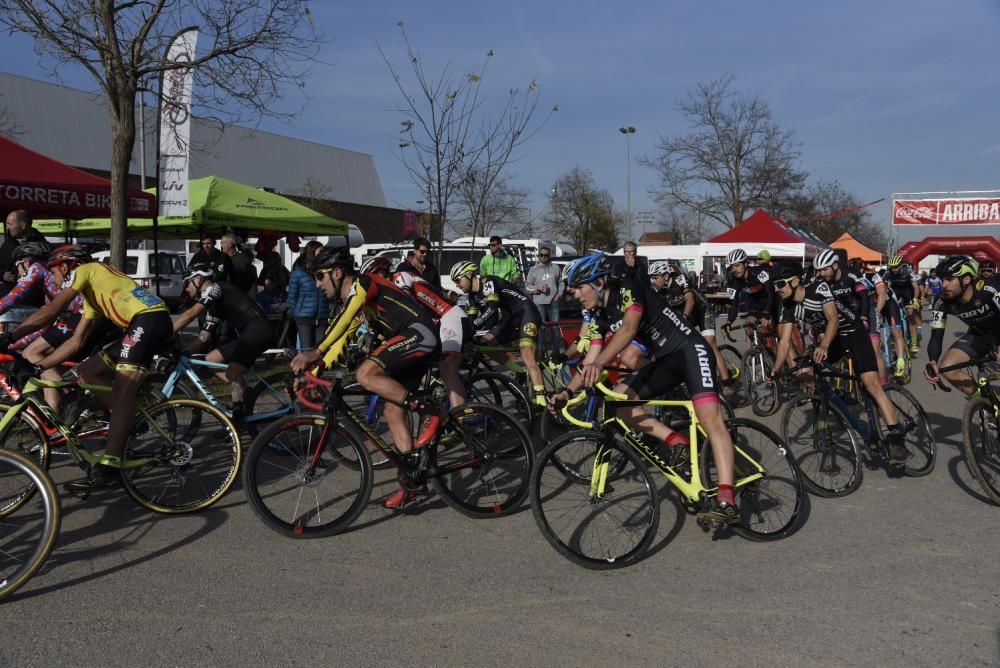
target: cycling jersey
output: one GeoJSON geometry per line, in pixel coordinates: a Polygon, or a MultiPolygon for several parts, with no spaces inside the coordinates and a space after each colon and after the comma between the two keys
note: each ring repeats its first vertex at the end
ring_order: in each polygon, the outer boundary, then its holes
{"type": "MultiPolygon", "coordinates": [[[[40,263],[36,262],[30,266],[24,276],[20,278],[11,290],[0,299],[0,314],[5,313],[16,305],[25,303],[26,299],[34,292],[42,291],[46,304],[53,299],[62,289],[51,272],[40,263]]],[[[66,309],[67,312],[79,313],[83,306],[83,299],[82,295],[77,295],[66,309]]]]}
{"type": "Polygon", "coordinates": [[[438,323],[443,355],[453,355],[461,353],[465,343],[472,338],[472,325],[464,310],[447,299],[441,290],[421,277],[405,271],[393,274],[393,283],[398,287],[414,297],[415,301],[427,310],[438,323]]]}
{"type": "Polygon", "coordinates": [[[96,320],[105,317],[121,328],[127,328],[132,319],[143,313],[159,312],[170,313],[163,301],[137,285],[134,280],[109,266],[98,262],[90,262],[77,266],[67,277],[63,285],[81,294],[84,301],[82,312],[84,317],[90,320],[96,320]]]}
{"type": "Polygon", "coordinates": [[[228,322],[237,333],[241,332],[251,324],[257,322],[265,324],[270,328],[270,323],[258,303],[245,292],[230,283],[219,281],[206,286],[202,290],[197,301],[206,307],[206,315],[202,329],[209,332],[216,330],[221,322],[228,322]]]}
{"type": "Polygon", "coordinates": [[[940,278],[936,276],[928,276],[926,283],[928,288],[932,296],[936,297],[941,293],[942,282],[940,278]]]}
{"type": "Polygon", "coordinates": [[[816,336],[821,335],[828,323],[824,310],[824,304],[833,303],[837,309],[838,319],[837,335],[843,337],[850,336],[861,329],[860,312],[851,309],[845,304],[835,298],[830,286],[826,281],[816,280],[805,286],[805,296],[802,302],[802,318],[813,330],[816,336]]]}
{"type": "Polygon", "coordinates": [[[892,289],[901,305],[905,306],[909,305],[915,297],[915,290],[914,283],[916,279],[908,265],[902,265],[898,271],[887,270],[882,278],[892,289]]]}
{"type": "Polygon", "coordinates": [[[747,268],[745,277],[740,279],[730,277],[728,282],[727,291],[731,300],[731,305],[727,320],[731,325],[737,317],[744,315],[759,317],[767,313],[775,315],[774,311],[776,302],[768,268],[764,267],[747,268]]]}
{"type": "Polygon", "coordinates": [[[778,324],[793,323],[800,318],[812,329],[814,338],[819,340],[826,328],[828,322],[823,308],[825,304],[832,303],[836,306],[838,317],[837,337],[827,343],[828,349],[828,362],[834,363],[848,351],[852,354],[856,364],[855,370],[858,374],[877,370],[877,360],[860,321],[860,314],[851,310],[842,302],[835,298],[829,284],[818,279],[804,287],[805,293],[802,303],[796,303],[793,297],[783,301],[778,324]]]}
{"type": "Polygon", "coordinates": [[[1000,334],[1000,278],[992,277],[988,279],[978,278],[973,285],[973,291],[970,300],[964,303],[959,299],[947,301],[939,297],[935,301],[932,307],[932,334],[928,349],[928,357],[935,362],[940,354],[943,337],[949,315],[955,315],[968,326],[968,333],[953,346],[963,349],[976,348],[976,354],[969,357],[981,357],[989,347],[996,349],[995,341],[1000,334]],[[981,339],[977,343],[971,339],[981,339]]]}
{"type": "Polygon", "coordinates": [[[841,272],[841,278],[828,283],[834,298],[854,313],[868,321],[868,331],[873,332],[876,325],[873,296],[874,285],[859,272],[852,269],[848,269],[841,272]]]}
{"type": "Polygon", "coordinates": [[[694,305],[689,318],[687,318],[688,322],[700,331],[705,329],[705,322],[706,301],[699,291],[695,290],[684,275],[680,274],[669,277],[666,285],[659,293],[665,298],[667,302],[674,310],[683,315],[687,293],[694,294],[694,305]]]}
{"type": "Polygon", "coordinates": [[[489,331],[502,344],[508,343],[519,335],[518,345],[522,347],[534,346],[541,323],[541,316],[537,307],[528,295],[507,281],[495,276],[481,276],[479,293],[472,296],[472,304],[469,309],[469,315],[474,317],[473,325],[477,329],[481,329],[499,314],[500,322],[489,331]]]}

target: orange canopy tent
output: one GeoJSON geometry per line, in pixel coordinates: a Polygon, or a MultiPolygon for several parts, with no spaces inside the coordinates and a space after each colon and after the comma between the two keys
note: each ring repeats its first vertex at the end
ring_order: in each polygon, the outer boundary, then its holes
{"type": "Polygon", "coordinates": [[[845,233],[829,245],[836,249],[843,249],[846,253],[848,260],[859,258],[864,262],[869,263],[880,263],[884,260],[882,254],[865,246],[859,242],[848,233],[845,233]]]}

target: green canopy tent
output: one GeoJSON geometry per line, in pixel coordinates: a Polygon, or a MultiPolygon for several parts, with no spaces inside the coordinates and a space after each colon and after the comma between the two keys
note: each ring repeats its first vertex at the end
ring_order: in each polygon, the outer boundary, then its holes
{"type": "MultiPolygon", "coordinates": [[[[195,238],[206,233],[221,234],[229,228],[248,230],[289,232],[304,235],[348,236],[348,226],[345,222],[328,217],[282,196],[215,176],[190,180],[189,189],[190,215],[185,217],[164,217],[158,219],[157,234],[158,238],[195,238]]],[[[34,227],[46,235],[101,236],[110,232],[111,219],[85,219],[81,220],[35,220],[34,227]]],[[[153,220],[131,219],[127,221],[128,234],[132,237],[150,238],[153,233],[153,220]]],[[[146,191],[155,194],[157,189],[151,188],[146,191]]]]}

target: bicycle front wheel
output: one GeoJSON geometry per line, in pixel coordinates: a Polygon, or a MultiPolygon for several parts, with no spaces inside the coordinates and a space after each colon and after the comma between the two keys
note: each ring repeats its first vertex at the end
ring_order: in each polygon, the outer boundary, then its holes
{"type": "Polygon", "coordinates": [[[450,411],[448,427],[435,446],[437,476],[433,479],[436,490],[448,504],[463,514],[473,517],[501,516],[514,510],[527,495],[534,455],[530,437],[516,416],[494,406],[483,404],[464,404],[450,411]]]}
{"type": "Polygon", "coordinates": [[[268,527],[289,538],[319,538],[341,533],[353,523],[367,505],[373,485],[373,473],[368,453],[361,438],[343,424],[329,424],[327,418],[321,415],[309,414],[288,416],[269,425],[253,442],[249,450],[243,473],[243,486],[252,510],[268,527]]]}
{"type": "Polygon", "coordinates": [[[139,504],[154,511],[168,514],[192,512],[211,506],[227,492],[237,477],[241,456],[240,441],[237,431],[226,415],[208,404],[190,399],[172,399],[150,407],[137,418],[125,447],[123,458],[122,478],[125,489],[139,504]]]}
{"type": "Polygon", "coordinates": [[[965,462],[970,472],[993,503],[1000,505],[1000,435],[997,414],[992,402],[982,397],[967,400],[963,421],[962,431],[965,462]]]}
{"type": "Polygon", "coordinates": [[[910,454],[904,466],[904,474],[911,477],[920,477],[928,474],[933,470],[936,459],[936,443],[923,408],[917,399],[908,390],[893,384],[885,386],[885,393],[896,408],[897,419],[904,432],[904,444],[910,454]]]}
{"type": "Polygon", "coordinates": [[[766,417],[775,414],[780,407],[779,390],[777,383],[769,382],[768,378],[771,373],[773,366],[771,358],[761,351],[747,355],[744,359],[743,368],[743,376],[752,410],[755,415],[766,417]]]}
{"type": "Polygon", "coordinates": [[[743,373],[743,362],[741,353],[737,350],[735,346],[728,344],[723,344],[718,346],[720,353],[725,361],[731,383],[733,402],[738,407],[744,406],[747,399],[747,394],[745,380],[743,373]]]}
{"type": "Polygon", "coordinates": [[[792,399],[787,405],[782,415],[782,439],[798,467],[805,485],[810,492],[825,497],[839,497],[848,495],[857,489],[862,482],[864,469],[858,438],[843,414],[834,408],[819,394],[804,394],[792,399]]]}
{"type": "MultiPolygon", "coordinates": [[[[24,409],[13,420],[0,435],[0,447],[23,454],[44,470],[48,470],[50,448],[44,428],[24,409]]],[[[29,500],[34,491],[33,487],[27,485],[19,496],[7,494],[0,498],[0,518],[12,513],[29,500]]],[[[11,408],[6,405],[0,405],[0,414],[4,413],[11,408]]]]}
{"type": "Polygon", "coordinates": [[[17,512],[11,512],[0,518],[0,601],[25,584],[38,570],[50,554],[59,532],[61,517],[61,508],[57,492],[48,475],[33,461],[24,455],[10,450],[0,449],[0,506],[15,507],[17,512]]]}
{"type": "Polygon", "coordinates": [[[534,518],[545,539],[561,555],[579,566],[591,569],[609,569],[625,567],[640,560],[654,539],[658,528],[660,511],[655,484],[647,466],[630,447],[595,431],[582,430],[568,433],[554,441],[540,454],[531,479],[531,501],[534,518]],[[612,480],[608,473],[612,467],[618,471],[612,480]]]}

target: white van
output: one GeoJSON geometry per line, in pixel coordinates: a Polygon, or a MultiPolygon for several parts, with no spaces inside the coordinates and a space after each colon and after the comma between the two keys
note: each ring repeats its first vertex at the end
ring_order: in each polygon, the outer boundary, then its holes
{"type": "MultiPolygon", "coordinates": [[[[168,302],[179,302],[182,293],[185,264],[182,253],[165,251],[160,250],[155,257],[152,249],[127,249],[125,273],[135,280],[139,285],[153,294],[157,294],[157,264],[159,264],[159,295],[168,302]]],[[[108,264],[111,260],[109,251],[100,251],[93,254],[95,260],[108,264]]]]}

